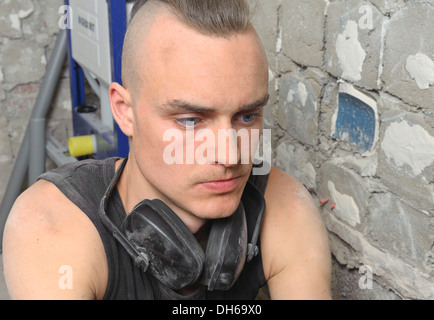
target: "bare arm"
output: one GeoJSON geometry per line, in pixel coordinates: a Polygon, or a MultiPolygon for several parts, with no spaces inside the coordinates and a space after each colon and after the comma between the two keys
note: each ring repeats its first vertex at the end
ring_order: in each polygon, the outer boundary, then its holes
{"type": "Polygon", "coordinates": [[[267,209],[261,234],[261,241],[264,269],[272,299],[330,299],[331,259],[327,233],[314,203],[308,191],[296,180],[280,170],[272,169],[266,193],[267,209]]]}
{"type": "Polygon", "coordinates": [[[54,185],[45,181],[40,181],[27,190],[18,198],[11,211],[5,229],[3,244],[4,271],[9,293],[12,299],[94,299],[103,294],[100,284],[106,272],[103,264],[97,265],[100,270],[96,270],[96,261],[106,261],[102,244],[98,243],[97,232],[86,216],[68,200],[61,193],[54,185]]]}

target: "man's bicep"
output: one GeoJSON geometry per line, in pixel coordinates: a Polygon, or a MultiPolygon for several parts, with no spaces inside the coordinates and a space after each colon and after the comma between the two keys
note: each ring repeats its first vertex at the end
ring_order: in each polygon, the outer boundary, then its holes
{"type": "MultiPolygon", "coordinates": [[[[275,263],[281,267],[277,272],[272,274],[268,280],[268,285],[272,299],[331,299],[330,287],[331,275],[331,259],[328,241],[324,236],[312,237],[294,236],[296,237],[288,237],[281,242],[280,248],[281,254],[276,253],[275,263]]],[[[305,232],[324,232],[317,230],[305,228],[305,232]]],[[[304,226],[300,225],[300,229],[304,226]]]]}
{"type": "Polygon", "coordinates": [[[264,271],[266,272],[271,298],[276,299],[309,299],[329,298],[330,290],[331,258],[327,232],[312,198],[304,186],[295,179],[280,171],[274,171],[270,178],[270,183],[266,193],[267,205],[267,210],[261,235],[261,243],[263,247],[263,253],[264,271]]]}
{"type": "MultiPolygon", "coordinates": [[[[288,237],[287,246],[294,246],[289,255],[281,254],[281,259],[280,264],[285,265],[282,269],[271,277],[268,282],[271,299],[331,299],[331,256],[327,238],[324,230],[320,230],[321,227],[308,228],[304,227],[305,232],[312,234],[307,237],[300,235],[293,237],[288,237]],[[314,234],[318,236],[311,236],[314,234]]],[[[299,225],[299,229],[303,231],[303,225],[299,225]]]]}
{"type": "Polygon", "coordinates": [[[323,265],[317,266],[302,265],[298,266],[294,266],[287,269],[283,270],[268,281],[268,285],[271,299],[276,300],[287,300],[291,299],[296,300],[314,300],[331,299],[330,280],[329,276],[323,265]]]}

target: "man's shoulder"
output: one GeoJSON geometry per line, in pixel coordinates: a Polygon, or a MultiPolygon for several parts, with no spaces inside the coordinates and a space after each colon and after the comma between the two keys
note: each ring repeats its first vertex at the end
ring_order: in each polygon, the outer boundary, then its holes
{"type": "Polygon", "coordinates": [[[306,231],[314,229],[319,225],[321,229],[323,226],[318,208],[310,192],[299,180],[287,173],[279,169],[272,167],[271,169],[265,196],[267,207],[266,213],[269,219],[288,222],[279,226],[284,229],[292,229],[301,227],[306,231]]]}
{"type": "Polygon", "coordinates": [[[271,167],[265,197],[266,195],[267,204],[274,206],[282,206],[288,209],[289,203],[291,207],[300,205],[305,206],[309,209],[316,210],[316,208],[311,195],[304,185],[294,177],[287,173],[275,167],[271,167]]]}
{"type": "Polygon", "coordinates": [[[9,214],[5,228],[5,233],[10,235],[15,239],[35,239],[41,236],[48,237],[55,234],[60,235],[66,230],[72,226],[81,222],[80,216],[81,212],[53,183],[45,180],[39,180],[23,192],[16,200],[9,214]]]}
{"type": "MultiPolygon", "coordinates": [[[[291,274],[297,270],[308,269],[316,270],[311,273],[327,274],[329,260],[328,236],[317,207],[310,193],[301,182],[287,173],[272,167],[265,195],[267,206],[261,236],[261,242],[263,253],[264,272],[268,281],[278,275],[291,274]]],[[[283,279],[279,276],[274,279],[283,279]]]]}
{"type": "MultiPolygon", "coordinates": [[[[81,211],[52,183],[45,180],[39,180],[20,195],[17,199],[8,217],[3,238],[3,253],[5,273],[12,296],[18,298],[57,298],[64,294],[75,294],[75,292],[64,290],[60,290],[56,281],[60,279],[60,271],[62,266],[68,266],[74,270],[82,272],[87,277],[89,273],[86,266],[82,264],[87,258],[87,264],[92,265],[88,250],[95,250],[96,246],[91,245],[97,240],[97,234],[91,223],[81,211]],[[42,282],[50,282],[50,285],[43,286],[42,282]],[[20,279],[21,275],[28,275],[29,279],[25,276],[20,279]]],[[[85,296],[91,296],[90,290],[86,292],[85,296]]]]}
{"type": "MultiPolygon", "coordinates": [[[[19,219],[21,227],[23,227],[40,223],[54,222],[54,219],[49,219],[49,215],[57,216],[61,216],[56,214],[56,209],[60,204],[65,205],[65,201],[64,197],[58,188],[51,182],[44,180],[39,180],[23,192],[16,200],[12,208],[8,218],[8,223],[16,219],[19,219]]],[[[67,206],[62,207],[67,210],[67,206]]]]}

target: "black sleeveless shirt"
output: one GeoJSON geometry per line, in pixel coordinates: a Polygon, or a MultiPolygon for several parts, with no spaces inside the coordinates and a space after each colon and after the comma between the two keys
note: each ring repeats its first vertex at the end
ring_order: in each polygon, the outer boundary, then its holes
{"type": "MultiPolygon", "coordinates": [[[[255,299],[260,288],[264,286],[266,282],[263,270],[261,251],[249,262],[245,264],[244,268],[235,284],[227,291],[207,291],[202,287],[190,296],[183,296],[164,286],[149,274],[143,272],[134,266],[134,263],[126,251],[114,238],[102,223],[98,212],[100,201],[115,173],[115,162],[120,159],[115,157],[102,160],[85,160],[65,165],[43,174],[38,178],[52,182],[60,191],[86,214],[95,226],[102,240],[108,262],[108,279],[107,288],[103,300],[151,300],[196,299],[220,300],[225,299],[236,300],[240,299],[247,300],[255,299]]],[[[119,228],[126,216],[119,193],[116,188],[109,200],[107,215],[119,228]]],[[[255,176],[251,175],[249,179],[264,194],[268,176],[255,176]]],[[[246,212],[246,216],[249,241],[252,237],[257,219],[256,215],[246,212]]]]}

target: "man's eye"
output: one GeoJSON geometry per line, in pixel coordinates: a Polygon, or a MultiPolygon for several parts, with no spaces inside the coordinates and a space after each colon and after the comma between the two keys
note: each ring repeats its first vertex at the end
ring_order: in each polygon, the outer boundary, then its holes
{"type": "Polygon", "coordinates": [[[248,114],[244,115],[239,118],[242,122],[247,123],[249,123],[253,121],[259,116],[261,115],[254,113],[252,114],[248,114]]]}
{"type": "Polygon", "coordinates": [[[175,121],[179,124],[186,127],[194,127],[200,120],[201,119],[194,117],[190,117],[192,118],[186,118],[176,119],[175,121]]]}

